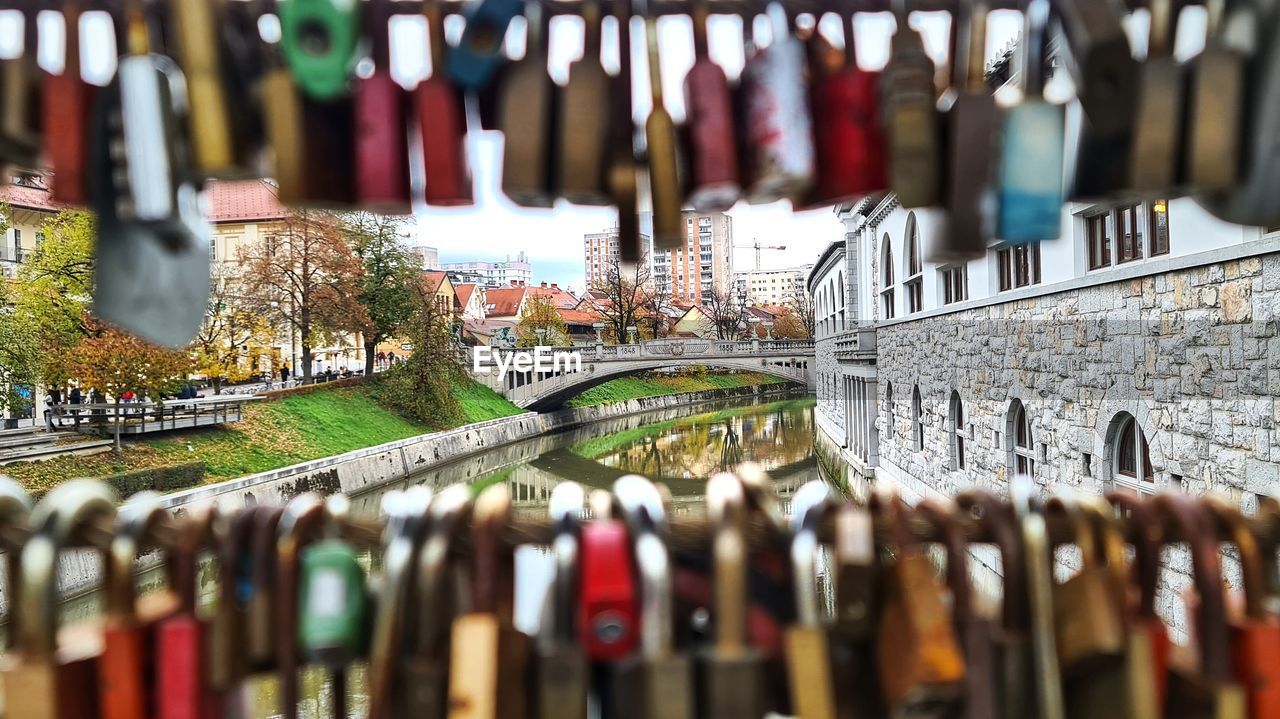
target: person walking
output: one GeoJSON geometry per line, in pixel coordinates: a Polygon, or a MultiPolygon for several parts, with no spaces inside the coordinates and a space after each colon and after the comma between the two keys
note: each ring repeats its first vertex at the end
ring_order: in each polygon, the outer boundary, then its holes
{"type": "Polygon", "coordinates": [[[280,374],[282,387],[288,382],[290,374],[289,366],[282,366],[280,369],[280,374]]]}

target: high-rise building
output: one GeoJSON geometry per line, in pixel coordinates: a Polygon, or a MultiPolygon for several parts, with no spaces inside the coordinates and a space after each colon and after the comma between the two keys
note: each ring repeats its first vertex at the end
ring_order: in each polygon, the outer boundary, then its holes
{"type": "Polygon", "coordinates": [[[723,213],[704,214],[689,210],[684,212],[686,235],[684,246],[669,251],[653,251],[652,256],[652,271],[655,282],[668,291],[673,299],[696,302],[708,300],[713,290],[725,294],[731,293],[733,278],[732,256],[733,246],[732,218],[723,213]]]}
{"type": "MultiPolygon", "coordinates": [[[[610,266],[620,258],[619,229],[616,225],[598,233],[591,233],[584,235],[584,271],[587,289],[598,286],[606,282],[610,266]]],[[[641,261],[648,264],[651,248],[650,234],[641,232],[641,261]]]]}
{"type": "Polygon", "coordinates": [[[735,273],[736,295],[745,296],[748,304],[760,306],[776,306],[794,302],[799,294],[806,292],[805,285],[807,276],[813,267],[812,263],[803,266],[779,269],[752,270],[735,273]]]}
{"type": "Polygon", "coordinates": [[[525,252],[519,252],[513,261],[509,255],[505,261],[492,262],[480,261],[442,263],[439,268],[445,271],[478,272],[484,278],[483,283],[485,287],[503,287],[508,286],[513,282],[526,284],[532,282],[532,267],[525,252]]]}

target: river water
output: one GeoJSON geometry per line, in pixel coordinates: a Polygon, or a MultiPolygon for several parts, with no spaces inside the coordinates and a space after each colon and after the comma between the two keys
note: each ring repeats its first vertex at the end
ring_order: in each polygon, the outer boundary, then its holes
{"type": "MultiPolygon", "coordinates": [[[[352,497],[354,512],[376,517],[384,492],[413,484],[425,484],[438,490],[454,483],[508,482],[517,515],[543,515],[551,490],[561,481],[574,480],[588,489],[609,489],[615,479],[626,474],[641,474],[665,485],[671,492],[673,514],[700,513],[705,479],[747,460],[757,463],[768,471],[784,497],[818,475],[814,441],[813,398],[796,398],[702,404],[601,421],[573,430],[543,436],[495,448],[414,476],[410,480],[352,497]]],[[[550,559],[541,548],[528,547],[517,550],[516,626],[526,631],[536,630],[541,601],[550,579],[550,559]]],[[[304,670],[302,717],[331,717],[331,682],[325,671],[304,670]]],[[[267,680],[247,691],[248,718],[277,716],[274,681],[267,680]]],[[[351,716],[364,716],[364,672],[357,666],[349,675],[347,709],[351,716]]],[[[63,614],[80,617],[95,612],[97,597],[74,599],[63,614]]],[[[162,580],[158,574],[141,579],[144,588],[156,587],[162,580]]],[[[208,596],[213,596],[213,572],[208,573],[208,596]]]]}

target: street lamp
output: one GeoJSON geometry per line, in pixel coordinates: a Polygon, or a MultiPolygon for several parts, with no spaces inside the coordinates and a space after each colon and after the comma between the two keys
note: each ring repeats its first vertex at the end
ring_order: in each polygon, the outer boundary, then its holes
{"type": "Polygon", "coordinates": [[[750,336],[753,340],[758,338],[757,331],[757,327],[761,321],[759,317],[751,316],[747,320],[750,327],[750,336]]]}
{"type": "Polygon", "coordinates": [[[628,344],[636,344],[636,334],[639,329],[635,326],[628,326],[626,329],[628,337],[628,344]]]}
{"type": "Polygon", "coordinates": [[[766,330],[768,340],[772,340],[772,330],[774,326],[774,321],[765,321],[764,326],[766,330]]]}
{"type": "Polygon", "coordinates": [[[592,324],[592,326],[596,333],[597,339],[597,344],[603,344],[603,332],[606,326],[606,324],[602,322],[596,322],[592,324]]]}
{"type": "Polygon", "coordinates": [[[547,334],[547,328],[537,328],[535,332],[538,338],[538,345],[541,346],[545,344],[545,338],[547,334]]]}

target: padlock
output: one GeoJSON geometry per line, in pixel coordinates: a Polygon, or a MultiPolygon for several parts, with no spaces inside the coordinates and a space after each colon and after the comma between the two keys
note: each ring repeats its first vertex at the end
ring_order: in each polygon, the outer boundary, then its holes
{"type": "MultiPolygon", "coordinates": [[[[228,600],[239,613],[232,621],[231,627],[238,631],[225,639],[231,645],[223,649],[237,656],[232,682],[224,703],[228,711],[234,716],[252,716],[265,709],[274,714],[283,710],[277,692],[263,692],[265,688],[276,687],[281,675],[277,645],[280,633],[277,604],[273,596],[278,586],[276,541],[282,514],[281,508],[262,505],[249,512],[242,539],[234,539],[228,545],[237,553],[222,567],[229,571],[221,576],[235,577],[234,590],[228,600]],[[259,695],[271,696],[269,707],[259,707],[259,695]]],[[[238,528],[233,525],[232,536],[236,535],[238,528]]]]}
{"type": "Polygon", "coordinates": [[[357,79],[354,92],[356,136],[355,140],[356,200],[362,208],[383,215],[411,215],[409,178],[407,122],[408,118],[408,92],[391,75],[390,38],[391,0],[372,0],[363,4],[371,43],[372,75],[357,79]]]}
{"type": "Polygon", "coordinates": [[[1130,171],[1128,189],[1155,197],[1172,195],[1177,184],[1183,137],[1184,98],[1186,82],[1185,67],[1174,59],[1172,52],[1181,0],[1152,0],[1149,4],[1150,28],[1146,58],[1140,69],[1129,167],[1130,171]]]}
{"type": "Polygon", "coordinates": [[[836,716],[849,719],[868,719],[884,716],[875,646],[882,602],[882,569],[879,564],[872,516],[866,508],[850,503],[842,503],[835,510],[834,529],[835,535],[832,548],[834,581],[834,613],[829,642],[833,675],[841,678],[835,685],[836,716]]]}
{"type": "Polygon", "coordinates": [[[361,28],[359,3],[348,0],[284,0],[277,4],[281,36],[280,44],[284,59],[303,93],[312,100],[330,101],[345,95],[349,92],[349,81],[354,71],[361,28]]]}
{"type": "Polygon", "coordinates": [[[1259,3],[1240,3],[1228,4],[1228,26],[1247,35],[1251,52],[1246,69],[1244,129],[1239,135],[1242,139],[1243,161],[1238,181],[1225,191],[1204,193],[1196,199],[1207,210],[1219,218],[1233,223],[1266,227],[1280,223],[1280,210],[1274,201],[1274,188],[1280,185],[1280,147],[1274,141],[1280,122],[1280,44],[1273,41],[1280,26],[1280,15],[1259,3]]]}
{"type": "Polygon", "coordinates": [[[741,78],[745,115],[741,129],[746,144],[751,150],[752,183],[746,188],[746,199],[754,204],[786,199],[801,203],[814,182],[815,154],[812,119],[806,96],[804,46],[794,37],[787,12],[780,2],[771,2],[767,10],[773,29],[773,40],[767,48],[756,52],[747,59],[741,78]]]}
{"type": "Polygon", "coordinates": [[[584,496],[581,485],[566,480],[555,487],[549,499],[549,514],[555,528],[551,546],[553,574],[550,588],[545,597],[537,641],[535,660],[536,710],[534,714],[542,719],[586,719],[590,679],[585,650],[578,636],[579,623],[576,614],[581,585],[580,540],[584,496]]]}
{"type": "Polygon", "coordinates": [[[985,80],[986,32],[988,4],[983,0],[964,0],[953,15],[952,28],[954,54],[951,61],[952,87],[946,97],[952,101],[946,113],[947,157],[944,204],[947,214],[946,232],[941,241],[929,244],[926,256],[930,261],[945,263],[965,262],[984,255],[991,230],[984,206],[993,185],[993,167],[1001,118],[995,99],[985,80]]]}
{"type": "Polygon", "coordinates": [[[1033,684],[1036,702],[1034,715],[1042,719],[1065,719],[1063,688],[1055,638],[1055,610],[1052,593],[1052,547],[1045,518],[1036,499],[1034,480],[1027,474],[1015,475],[1010,483],[1011,505],[1019,531],[1028,601],[1028,616],[1032,653],[1033,684]]]}
{"type": "Polygon", "coordinates": [[[1129,494],[1109,493],[1105,497],[1116,511],[1127,518],[1130,526],[1129,537],[1134,549],[1129,584],[1138,588],[1137,597],[1130,597],[1127,603],[1127,616],[1126,672],[1129,689],[1132,694],[1131,706],[1142,706],[1144,702],[1154,702],[1155,716],[1163,716],[1167,692],[1169,656],[1171,647],[1168,629],[1155,610],[1159,582],[1161,541],[1164,531],[1148,505],[1129,494]],[[1154,699],[1144,699],[1142,694],[1153,695],[1154,699]]]}
{"type": "Polygon", "coordinates": [[[693,719],[696,701],[690,660],[678,647],[674,638],[673,569],[666,539],[668,528],[663,496],[653,483],[637,475],[627,475],[616,480],[613,486],[614,499],[626,523],[631,542],[632,558],[639,578],[640,600],[640,630],[639,651],[616,665],[612,715],[620,718],[665,717],[672,719],[693,719]]]}
{"type": "Polygon", "coordinates": [[[210,268],[207,228],[199,209],[197,188],[191,184],[187,147],[182,133],[187,113],[185,85],[179,69],[168,57],[150,52],[150,42],[141,8],[131,2],[127,9],[129,52],[120,58],[114,83],[100,93],[95,107],[91,196],[100,226],[95,279],[94,313],[100,318],[151,341],[170,346],[184,346],[198,331],[207,309],[210,268]],[[140,273],[152,279],[147,282],[136,282],[140,273]]]}
{"type": "Polygon", "coordinates": [[[38,64],[38,39],[37,8],[30,4],[23,13],[23,52],[17,58],[0,59],[0,161],[26,169],[34,170],[39,168],[43,140],[42,133],[41,92],[42,86],[38,64]]]}
{"type": "Polygon", "coordinates": [[[452,560],[459,535],[464,530],[472,510],[470,489],[467,485],[456,484],[442,490],[430,503],[428,533],[418,556],[407,603],[413,613],[405,648],[400,659],[400,681],[393,696],[394,711],[388,716],[443,717],[448,713],[450,664],[451,627],[457,618],[457,587],[452,578],[457,568],[452,560]]]}
{"type": "Polygon", "coordinates": [[[1232,660],[1236,680],[1247,696],[1248,717],[1280,717],[1280,621],[1265,605],[1267,590],[1266,565],[1274,563],[1274,553],[1264,555],[1250,523],[1237,508],[1219,497],[1211,495],[1203,500],[1216,522],[1216,529],[1222,539],[1234,545],[1238,552],[1243,580],[1244,615],[1230,625],[1232,660]]]}
{"type": "Polygon", "coordinates": [[[1068,172],[1067,199],[1086,200],[1108,197],[1125,189],[1130,178],[1129,162],[1135,119],[1139,67],[1131,55],[1128,41],[1118,14],[1118,5],[1108,0],[1058,0],[1053,4],[1066,40],[1068,67],[1076,86],[1081,109],[1073,163],[1068,172]]]}
{"type": "Polygon", "coordinates": [[[101,649],[101,629],[95,624],[80,624],[59,630],[57,613],[60,605],[57,584],[58,558],[63,551],[85,545],[105,554],[110,543],[118,497],[104,484],[87,480],[71,480],[52,489],[31,512],[31,526],[34,532],[21,552],[21,594],[15,597],[13,610],[18,617],[18,633],[13,650],[2,658],[6,718],[11,719],[81,719],[99,716],[98,660],[101,649]]]}
{"type": "Polygon", "coordinates": [[[325,101],[315,100],[304,95],[299,98],[303,138],[304,197],[300,205],[340,211],[351,208],[356,202],[355,129],[355,105],[352,97],[342,97],[325,101]],[[316,152],[314,148],[325,148],[326,152],[316,152]]]}
{"type": "Polygon", "coordinates": [[[392,490],[383,495],[381,505],[382,513],[386,518],[382,556],[382,585],[374,615],[368,673],[368,715],[370,719],[386,719],[392,715],[392,705],[399,686],[398,677],[402,653],[407,643],[405,636],[409,622],[409,600],[419,544],[428,522],[427,513],[434,493],[421,484],[404,491],[392,490]]]}
{"type": "Polygon", "coordinates": [[[154,655],[163,659],[156,663],[154,697],[157,719],[213,719],[224,715],[220,697],[215,691],[210,633],[215,629],[200,611],[197,590],[199,571],[199,556],[202,550],[214,551],[228,536],[227,520],[214,505],[188,511],[183,521],[178,524],[175,536],[165,555],[171,588],[179,600],[176,612],[156,624],[154,655]]]}
{"type": "Polygon", "coordinates": [[[1206,16],[1206,40],[1204,50],[1190,61],[1187,95],[1188,107],[1186,121],[1186,182],[1199,190],[1220,191],[1230,189],[1239,179],[1241,138],[1244,132],[1243,117],[1245,103],[1246,57],[1240,50],[1228,44],[1222,35],[1222,25],[1227,6],[1226,0],[1207,0],[1205,4],[1206,16]]]}
{"type": "Polygon", "coordinates": [[[249,560],[256,516],[260,512],[270,511],[264,506],[244,508],[228,518],[226,532],[215,549],[215,558],[219,580],[216,596],[215,610],[210,622],[209,672],[211,689],[226,713],[236,716],[233,712],[238,684],[249,670],[245,641],[247,622],[247,592],[252,591],[249,560]]]}
{"type": "MultiPolygon", "coordinates": [[[[0,475],[0,548],[5,554],[5,596],[10,597],[10,607],[14,606],[17,597],[21,596],[21,552],[31,533],[29,518],[32,504],[29,496],[16,481],[5,475],[0,475]]],[[[5,634],[0,640],[0,653],[7,653],[13,650],[14,639],[20,631],[18,624],[19,613],[10,608],[5,634]]],[[[0,716],[4,715],[4,684],[0,681],[0,716]]]]}
{"type": "Polygon", "coordinates": [[[1176,647],[1171,653],[1171,669],[1165,715],[1170,719],[1242,719],[1249,715],[1247,691],[1238,682],[1232,663],[1230,628],[1227,623],[1220,554],[1213,518],[1205,507],[1189,496],[1164,493],[1149,500],[1153,514],[1177,532],[1172,536],[1166,535],[1165,540],[1185,542],[1190,550],[1194,593],[1194,602],[1188,604],[1188,615],[1194,628],[1195,651],[1180,652],[1176,647]]]}
{"type": "Polygon", "coordinates": [[[995,196],[996,217],[993,224],[995,236],[1007,242],[1018,244],[1053,239],[1060,236],[1064,168],[1065,112],[1061,105],[1048,101],[1043,95],[1049,38],[1050,0],[1023,0],[1024,32],[1017,52],[1020,58],[1023,97],[1017,104],[1005,109],[1002,125],[995,196]]]}
{"type": "Polygon", "coordinates": [[[1001,712],[996,651],[994,643],[998,631],[996,618],[980,613],[973,600],[973,590],[970,584],[968,561],[969,553],[965,534],[955,515],[955,509],[931,498],[921,501],[916,507],[917,512],[931,523],[942,540],[946,555],[946,583],[950,596],[950,608],[959,642],[963,650],[966,670],[962,717],[975,719],[1005,716],[1001,712]]]}
{"type": "Polygon", "coordinates": [[[190,131],[193,168],[200,176],[224,178],[243,176],[249,168],[243,165],[236,146],[248,139],[235,134],[232,105],[226,80],[232,76],[232,68],[223,68],[221,35],[228,32],[223,4],[206,0],[176,0],[172,6],[178,42],[178,60],[187,82],[190,107],[190,131]]]}
{"type": "Polygon", "coordinates": [[[683,213],[676,131],[672,118],[664,104],[658,43],[657,16],[651,12],[650,0],[644,0],[639,4],[644,21],[644,36],[646,41],[652,108],[645,122],[645,144],[647,156],[649,194],[652,214],[652,246],[654,251],[666,251],[684,248],[688,235],[683,213]]]}
{"type": "Polygon", "coordinates": [[[609,205],[606,171],[609,135],[608,94],[611,80],[601,64],[601,10],[598,0],[587,0],[581,7],[584,30],[584,56],[570,65],[568,83],[556,92],[559,107],[557,113],[554,172],[556,194],[572,203],[587,205],[609,205]]]}
{"type": "MultiPolygon", "coordinates": [[[[986,490],[971,489],[958,494],[956,504],[969,515],[999,552],[1002,577],[1002,592],[998,620],[989,622],[986,641],[991,644],[990,656],[994,666],[996,716],[1007,719],[1032,715],[1035,710],[1036,694],[1034,689],[1032,644],[1026,563],[1020,528],[1008,505],[986,490]]],[[[977,611],[962,634],[967,655],[979,637],[978,626],[985,619],[977,611]]]]}
{"type": "Polygon", "coordinates": [[[688,151],[690,188],[686,202],[699,212],[720,212],[729,210],[742,192],[738,182],[737,144],[731,95],[725,71],[709,57],[707,30],[710,0],[698,0],[692,4],[695,57],[693,65],[685,77],[684,87],[688,134],[690,142],[688,151]]]}
{"type": "Polygon", "coordinates": [[[448,694],[449,719],[517,719],[526,716],[527,707],[525,686],[529,638],[512,626],[513,580],[512,556],[501,546],[500,535],[510,516],[511,498],[507,484],[495,484],[484,490],[475,502],[471,535],[474,552],[471,570],[472,604],[468,611],[455,619],[452,626],[448,694]]]}
{"type": "Polygon", "coordinates": [[[701,692],[698,716],[716,719],[735,719],[743,717],[761,717],[765,714],[763,688],[764,656],[750,644],[747,634],[747,590],[748,549],[745,530],[747,508],[742,481],[732,474],[722,473],[712,477],[706,484],[707,516],[714,526],[712,545],[715,584],[714,593],[714,642],[701,658],[700,675],[701,692]]]}
{"type": "Polygon", "coordinates": [[[829,637],[821,618],[817,593],[817,568],[820,552],[818,528],[833,504],[829,486],[821,480],[811,480],[796,491],[792,498],[792,538],[790,547],[796,615],[796,623],[785,630],[785,654],[792,704],[792,714],[803,719],[832,719],[836,716],[835,679],[832,673],[829,637]]]}
{"type": "Polygon", "coordinates": [[[524,57],[514,64],[504,76],[499,109],[499,129],[504,137],[502,176],[502,192],[515,204],[526,207],[551,207],[554,201],[551,184],[551,143],[553,136],[554,85],[547,72],[547,38],[549,18],[539,2],[526,2],[526,48],[524,57]]]}
{"type": "Polygon", "coordinates": [[[618,210],[619,259],[624,262],[638,262],[647,248],[643,248],[640,234],[638,201],[639,185],[638,178],[639,168],[635,153],[636,143],[636,130],[633,113],[632,96],[630,26],[631,15],[629,0],[616,0],[613,16],[616,22],[619,71],[611,80],[608,101],[608,151],[606,183],[611,201],[618,210]]]}
{"type": "Polygon", "coordinates": [[[58,140],[45,145],[46,160],[53,173],[51,195],[56,201],[77,205],[87,204],[89,200],[88,175],[88,140],[94,87],[85,82],[81,74],[79,27],[82,7],[79,0],[71,0],[63,5],[65,58],[63,71],[59,74],[44,74],[42,93],[43,133],[58,140]]]}
{"type": "Polygon", "coordinates": [[[941,203],[942,164],[934,64],[925,51],[920,35],[909,26],[909,17],[904,0],[896,0],[893,4],[898,27],[892,38],[890,59],[881,75],[883,125],[886,129],[888,142],[889,188],[894,192],[902,206],[908,208],[935,206],[941,203]]]}
{"type": "Polygon", "coordinates": [[[526,11],[526,0],[481,0],[466,7],[464,30],[459,44],[450,50],[446,59],[446,67],[449,75],[458,87],[473,92],[482,90],[489,84],[504,61],[503,49],[508,27],[514,18],[526,11]]]}
{"type": "Polygon", "coordinates": [[[886,158],[884,152],[886,137],[881,121],[879,73],[863,71],[858,65],[854,20],[852,15],[845,29],[845,60],[841,70],[815,81],[811,90],[811,98],[815,146],[821,149],[816,154],[816,177],[813,191],[807,202],[809,206],[833,204],[885,190],[888,186],[886,158]]]}
{"type": "Polygon", "coordinates": [[[425,200],[428,205],[447,206],[471,205],[473,201],[472,181],[466,151],[466,119],[460,90],[453,84],[445,70],[446,44],[440,0],[424,0],[423,9],[428,29],[428,43],[430,47],[431,75],[418,84],[414,97],[417,121],[421,131],[425,191],[425,200]]]}
{"type": "Polygon", "coordinates": [[[882,690],[890,712],[897,716],[944,716],[960,705],[966,673],[965,661],[945,606],[943,591],[928,556],[909,532],[905,506],[899,496],[887,495],[877,497],[880,514],[888,528],[895,548],[895,561],[885,572],[885,589],[878,649],[882,690]]]}
{"type": "Polygon", "coordinates": [[[171,514],[161,505],[161,495],[149,491],[135,494],[120,510],[118,531],[112,542],[106,564],[103,653],[98,665],[103,719],[147,719],[156,715],[156,666],[166,659],[156,654],[156,630],[159,624],[176,613],[180,604],[171,584],[162,591],[138,597],[135,589],[134,568],[137,557],[153,549],[173,547],[177,529],[171,514]]]}
{"type": "Polygon", "coordinates": [[[307,197],[306,155],[301,94],[290,71],[284,64],[280,43],[263,43],[262,54],[265,67],[261,83],[264,134],[269,158],[267,164],[270,174],[276,182],[278,200],[285,205],[300,205],[307,197]]]}
{"type": "Polygon", "coordinates": [[[579,595],[577,616],[579,623],[578,635],[583,643],[589,660],[598,662],[619,660],[631,654],[637,647],[640,620],[637,582],[630,557],[630,545],[626,525],[610,516],[608,502],[600,502],[592,521],[584,524],[580,536],[581,570],[583,580],[579,595]]]}

